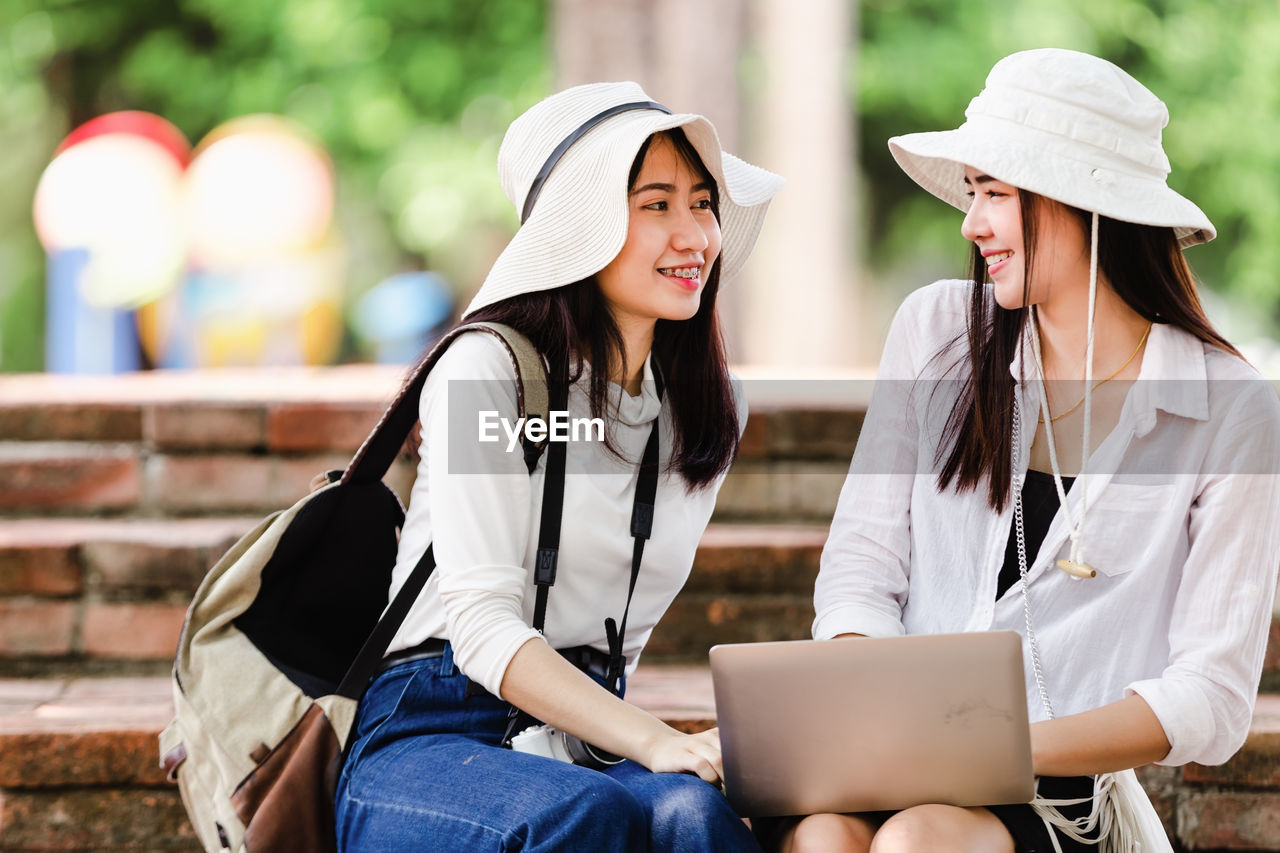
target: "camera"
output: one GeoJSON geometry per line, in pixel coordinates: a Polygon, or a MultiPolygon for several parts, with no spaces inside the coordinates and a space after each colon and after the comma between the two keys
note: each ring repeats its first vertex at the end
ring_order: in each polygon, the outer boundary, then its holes
{"type": "Polygon", "coordinates": [[[548,725],[541,725],[527,728],[511,738],[510,745],[513,750],[542,756],[575,764],[597,770],[620,763],[623,758],[595,747],[578,738],[548,725]]]}

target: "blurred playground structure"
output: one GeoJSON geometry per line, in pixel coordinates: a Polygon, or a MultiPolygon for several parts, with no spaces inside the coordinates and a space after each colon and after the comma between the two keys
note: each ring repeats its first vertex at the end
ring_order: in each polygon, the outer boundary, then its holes
{"type": "Polygon", "coordinates": [[[883,140],[893,134],[955,125],[994,58],[1023,47],[1056,45],[1094,51],[1128,67],[1168,102],[1173,120],[1165,135],[1176,187],[1202,203],[1223,236],[1189,256],[1204,282],[1211,315],[1263,370],[1280,375],[1274,337],[1280,322],[1280,245],[1271,236],[1280,225],[1280,151],[1270,144],[1280,129],[1280,11],[1271,4],[1242,5],[1230,21],[1212,0],[1083,0],[1075,4],[1030,0],[1013,8],[996,0],[810,0],[489,0],[469,5],[436,0],[267,0],[251,6],[105,1],[88,8],[9,0],[0,11],[0,104],[0,142],[9,154],[0,171],[8,191],[0,198],[0,371],[113,372],[149,367],[407,361],[463,306],[517,223],[497,184],[493,161],[509,120],[555,88],[593,80],[636,79],[659,101],[712,118],[725,148],[786,176],[755,255],[720,303],[734,362],[773,375],[874,365],[890,315],[906,292],[936,278],[962,274],[964,251],[955,214],[914,189],[889,161],[883,140]]]}
{"type": "Polygon", "coordinates": [[[334,262],[331,164],[321,148],[287,120],[269,116],[242,117],[215,128],[192,152],[181,132],[162,118],[140,111],[109,112],[76,129],[60,146],[37,186],[34,207],[36,229],[47,253],[46,368],[54,373],[119,372],[140,367],[143,359],[158,367],[196,367],[272,363],[325,363],[333,358],[340,321],[341,265],[334,262]]]}

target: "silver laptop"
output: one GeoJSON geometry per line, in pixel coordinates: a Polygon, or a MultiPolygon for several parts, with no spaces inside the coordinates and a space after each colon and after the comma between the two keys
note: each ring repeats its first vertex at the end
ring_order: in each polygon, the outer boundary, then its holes
{"type": "Polygon", "coordinates": [[[1021,639],[1015,631],[722,645],[711,648],[710,659],[723,754],[725,794],[739,814],[753,816],[894,810],[925,803],[971,806],[1031,801],[1034,793],[1021,639]]]}

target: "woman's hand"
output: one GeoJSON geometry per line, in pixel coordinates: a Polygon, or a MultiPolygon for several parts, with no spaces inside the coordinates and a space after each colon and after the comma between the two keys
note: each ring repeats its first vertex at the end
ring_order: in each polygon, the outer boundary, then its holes
{"type": "Polygon", "coordinates": [[[502,697],[539,719],[604,750],[634,761],[655,772],[687,772],[718,786],[721,780],[722,766],[718,730],[714,729],[693,735],[681,733],[649,713],[618,698],[571,665],[541,639],[531,639],[521,646],[509,664],[501,685],[502,697]]]}
{"type": "Polygon", "coordinates": [[[648,755],[640,758],[638,762],[655,772],[683,772],[693,774],[714,785],[719,786],[723,777],[721,750],[718,729],[713,728],[696,734],[685,734],[676,732],[657,741],[648,755]]]}

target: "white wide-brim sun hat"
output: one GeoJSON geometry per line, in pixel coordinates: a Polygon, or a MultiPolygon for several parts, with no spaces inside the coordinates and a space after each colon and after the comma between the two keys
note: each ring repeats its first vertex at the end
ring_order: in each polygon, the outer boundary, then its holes
{"type": "Polygon", "coordinates": [[[719,260],[722,283],[739,272],[758,236],[769,201],[785,180],[722,151],[715,129],[703,115],[672,113],[650,99],[637,83],[593,83],[564,90],[537,103],[510,125],[498,154],[498,169],[503,191],[520,213],[536,180],[544,179],[518,231],[496,260],[463,316],[516,295],[548,290],[585,279],[607,266],[623,248],[628,232],[628,173],[643,142],[654,133],[680,127],[718,184],[722,245],[719,260]],[[600,115],[615,109],[622,110],[602,119],[600,115]]]}
{"type": "Polygon", "coordinates": [[[1112,63],[1085,53],[1061,49],[1035,49],[1012,54],[997,62],[986,79],[985,88],[966,108],[966,121],[956,130],[910,134],[889,139],[891,154],[907,174],[928,191],[964,212],[971,204],[963,178],[966,165],[1003,182],[1083,210],[1126,222],[1174,228],[1182,248],[1216,237],[1214,226],[1200,208],[1167,186],[1170,165],[1162,147],[1161,133],[1169,118],[1165,104],[1137,80],[1112,63]]]}

